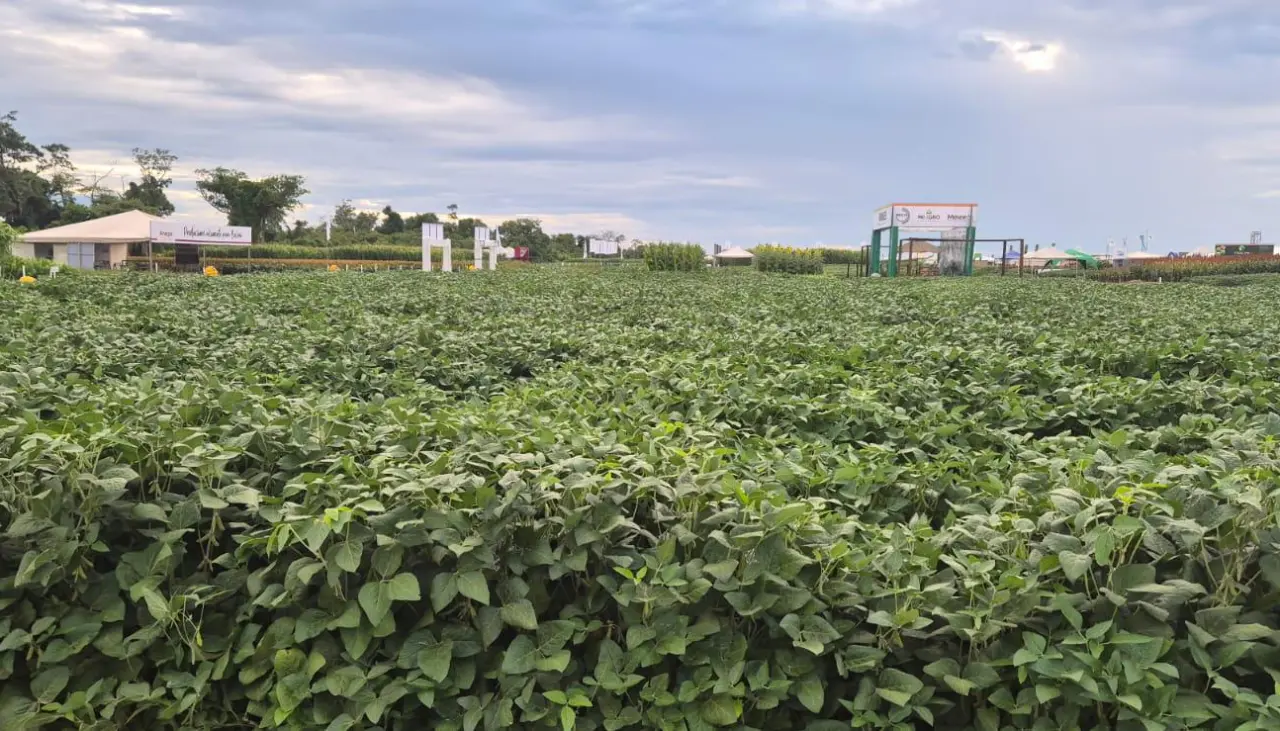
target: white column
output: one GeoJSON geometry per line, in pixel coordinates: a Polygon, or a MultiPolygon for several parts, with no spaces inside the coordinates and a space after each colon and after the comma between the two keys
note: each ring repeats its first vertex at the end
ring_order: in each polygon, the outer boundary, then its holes
{"type": "Polygon", "coordinates": [[[451,240],[447,239],[443,241],[442,272],[452,272],[452,244],[451,240]]]}

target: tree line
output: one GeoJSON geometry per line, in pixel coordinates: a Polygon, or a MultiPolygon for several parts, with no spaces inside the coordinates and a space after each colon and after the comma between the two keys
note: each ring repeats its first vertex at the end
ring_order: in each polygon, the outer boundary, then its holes
{"type": "MultiPolygon", "coordinates": [[[[105,173],[82,171],[72,161],[70,148],[62,143],[35,144],[17,128],[17,111],[0,116],[0,219],[16,229],[29,231],[71,224],[134,210],[168,217],[176,210],[167,193],[178,156],[163,148],[134,148],[131,161],[137,170],[134,180],[113,189],[111,179],[117,175],[114,168],[105,173]]],[[[448,205],[446,214],[424,213],[405,215],[386,205],[380,212],[359,210],[346,199],[327,217],[330,229],[326,235],[325,224],[290,218],[310,192],[303,176],[283,174],[254,179],[244,172],[224,167],[197,170],[196,190],[207,203],[226,217],[227,225],[252,227],[255,242],[293,243],[312,246],[343,245],[418,245],[423,223],[443,223],[446,236],[459,248],[472,248],[474,227],[489,225],[475,217],[460,217],[457,204],[448,205]]],[[[546,233],[536,218],[504,221],[498,226],[505,246],[529,248],[535,262],[580,258],[585,241],[591,237],[625,243],[627,237],[611,230],[584,235],[546,233]]],[[[638,257],[638,246],[626,253],[638,257]]]]}

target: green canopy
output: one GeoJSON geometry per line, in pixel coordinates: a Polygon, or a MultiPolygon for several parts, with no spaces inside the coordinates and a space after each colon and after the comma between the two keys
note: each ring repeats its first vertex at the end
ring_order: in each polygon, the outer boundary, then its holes
{"type": "Polygon", "coordinates": [[[1075,249],[1069,249],[1065,252],[1071,255],[1083,263],[1088,268],[1093,269],[1097,269],[1101,268],[1101,264],[1098,259],[1088,254],[1075,249]]]}

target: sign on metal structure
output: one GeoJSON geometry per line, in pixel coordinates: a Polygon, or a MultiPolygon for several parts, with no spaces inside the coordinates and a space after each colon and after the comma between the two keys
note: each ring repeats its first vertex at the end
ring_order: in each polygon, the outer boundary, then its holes
{"type": "Polygon", "coordinates": [[[590,254],[597,256],[617,256],[620,250],[618,242],[609,240],[594,239],[590,239],[588,246],[590,254]]]}
{"type": "Polygon", "coordinates": [[[474,263],[475,269],[480,270],[484,268],[484,251],[488,249],[488,262],[490,270],[497,270],[498,253],[501,247],[501,230],[491,230],[486,227],[475,227],[474,232],[474,263]]]}
{"type": "Polygon", "coordinates": [[[451,271],[451,241],[445,239],[443,223],[423,223],[422,228],[422,270],[428,272],[432,270],[432,250],[433,244],[438,244],[442,249],[442,271],[451,271]]]}
{"type": "Polygon", "coordinates": [[[896,203],[878,209],[874,215],[873,232],[892,228],[937,231],[976,227],[977,211],[977,204],[910,204],[896,203]]]}
{"type": "Polygon", "coordinates": [[[252,227],[227,226],[186,225],[169,221],[150,221],[150,241],[154,243],[232,246],[250,246],[252,242],[252,227]]]}

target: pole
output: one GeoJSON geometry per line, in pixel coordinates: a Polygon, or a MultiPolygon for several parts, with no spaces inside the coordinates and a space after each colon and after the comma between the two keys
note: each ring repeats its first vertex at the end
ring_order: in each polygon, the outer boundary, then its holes
{"type": "Polygon", "coordinates": [[[1019,276],[1020,277],[1024,276],[1025,266],[1025,261],[1026,245],[1025,240],[1021,240],[1020,243],[1019,276]]]}
{"type": "Polygon", "coordinates": [[[148,243],[148,263],[149,271],[155,273],[155,266],[153,252],[153,243],[149,238],[148,243]]]}
{"type": "Polygon", "coordinates": [[[908,255],[909,262],[908,263],[908,267],[909,271],[913,271],[915,262],[914,255],[914,247],[915,239],[913,238],[909,240],[908,255]]]}
{"type": "Polygon", "coordinates": [[[1008,240],[1002,242],[1001,269],[1001,277],[1005,276],[1008,250],[1008,240]]]}
{"type": "Polygon", "coordinates": [[[899,242],[899,230],[897,226],[890,227],[889,257],[887,277],[896,278],[898,274],[899,242]]]}
{"type": "Polygon", "coordinates": [[[248,267],[249,273],[252,273],[252,247],[251,243],[248,247],[248,267]]]}

